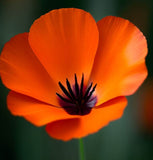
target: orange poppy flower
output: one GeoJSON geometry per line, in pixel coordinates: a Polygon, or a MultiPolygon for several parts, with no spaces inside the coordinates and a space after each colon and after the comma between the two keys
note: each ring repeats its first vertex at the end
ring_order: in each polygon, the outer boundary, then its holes
{"type": "Polygon", "coordinates": [[[73,138],[80,138],[97,131],[108,124],[108,123],[121,117],[127,103],[125,96],[133,94],[143,82],[147,75],[147,70],[145,64],[145,57],[147,53],[147,46],[146,39],[136,26],[124,19],[112,16],[106,17],[96,23],[92,16],[88,13],[80,9],[68,8],[70,9],[60,9],[54,10],[38,18],[31,26],[29,33],[20,34],[14,37],[4,45],[0,59],[0,71],[3,84],[11,90],[7,98],[7,105],[12,114],[18,116],[22,116],[27,120],[37,126],[41,126],[46,125],[46,131],[52,137],[63,140],[69,140],[73,138]]]}

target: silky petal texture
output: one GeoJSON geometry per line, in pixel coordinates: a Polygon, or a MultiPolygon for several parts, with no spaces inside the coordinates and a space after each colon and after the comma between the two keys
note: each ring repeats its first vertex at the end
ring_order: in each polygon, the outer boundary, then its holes
{"type": "Polygon", "coordinates": [[[58,105],[57,97],[56,95],[56,91],[58,91],[58,87],[50,77],[46,71],[32,51],[28,43],[28,33],[24,33],[18,35],[14,37],[8,42],[5,45],[3,49],[2,53],[0,57],[0,72],[2,80],[5,86],[14,91],[30,96],[47,103],[55,105],[58,105]]]}
{"type": "Polygon", "coordinates": [[[71,139],[74,138],[80,138],[88,135],[89,134],[94,133],[101,129],[103,127],[107,125],[108,125],[108,123],[114,120],[119,119],[122,115],[126,105],[127,105],[127,99],[124,97],[119,97],[115,99],[105,103],[103,105],[99,106],[99,109],[93,109],[91,113],[85,116],[76,117],[68,119],[63,119],[47,124],[46,129],[46,130],[51,137],[62,140],[66,141],[71,139]]]}
{"type": "Polygon", "coordinates": [[[27,120],[33,124],[37,126],[41,126],[56,120],[65,119],[74,117],[78,117],[77,116],[73,116],[66,113],[64,109],[60,108],[57,108],[50,105],[37,100],[27,96],[21,94],[15,93],[17,92],[10,91],[10,92],[7,98],[7,104],[8,108],[13,115],[18,116],[22,116],[27,120]]]}
{"type": "Polygon", "coordinates": [[[67,9],[60,9],[54,10],[42,16],[34,22],[30,29],[29,36],[29,42],[34,52],[46,69],[50,75],[55,81],[57,84],[60,80],[63,83],[65,83],[66,78],[69,78],[69,81],[72,81],[76,72],[78,79],[81,79],[82,73],[84,73],[85,81],[87,81],[91,72],[92,67],[97,48],[98,45],[99,35],[96,22],[90,14],[80,9],[69,8],[67,9]]]}
{"type": "Polygon", "coordinates": [[[91,75],[90,80],[97,83],[96,93],[98,97],[98,101],[97,105],[98,105],[106,101],[115,97],[121,96],[125,96],[133,94],[143,82],[147,75],[147,70],[145,64],[145,58],[147,54],[147,43],[145,38],[138,28],[131,23],[127,20],[118,17],[108,16],[99,21],[97,24],[99,31],[99,45],[95,59],[91,75]]]}

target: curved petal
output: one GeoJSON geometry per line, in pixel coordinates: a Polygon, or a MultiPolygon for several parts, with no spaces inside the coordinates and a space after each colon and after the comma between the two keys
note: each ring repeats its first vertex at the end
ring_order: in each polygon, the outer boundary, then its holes
{"type": "Polygon", "coordinates": [[[58,139],[64,140],[65,141],[69,140],[73,138],[80,138],[88,135],[89,134],[97,132],[98,130],[107,125],[108,125],[108,123],[114,120],[118,119],[122,116],[124,109],[127,104],[127,101],[125,97],[119,97],[111,101],[107,102],[103,105],[99,106],[99,109],[93,109],[91,113],[89,115],[77,117],[64,120],[55,121],[51,123],[47,124],[46,129],[47,133],[52,137],[58,139]]]}
{"type": "Polygon", "coordinates": [[[50,105],[37,100],[27,96],[13,92],[14,91],[11,91],[8,96],[7,99],[7,105],[12,114],[16,116],[22,116],[33,124],[37,126],[41,126],[56,120],[71,118],[76,117],[68,114],[61,108],[57,108],[50,105]]]}
{"type": "Polygon", "coordinates": [[[138,28],[131,23],[127,20],[117,17],[109,16],[104,18],[97,23],[99,31],[99,45],[95,59],[91,75],[91,80],[98,84],[96,90],[98,97],[98,101],[97,105],[107,101],[108,100],[118,96],[129,95],[133,94],[143,82],[147,75],[147,70],[145,64],[145,57],[147,53],[147,43],[145,38],[138,28]]]}
{"type": "Polygon", "coordinates": [[[42,16],[34,22],[30,29],[29,36],[29,42],[33,50],[50,75],[55,81],[57,83],[60,81],[64,83],[67,77],[71,81],[76,73],[80,80],[83,72],[86,80],[88,80],[91,70],[96,52],[98,43],[98,38],[99,36],[96,22],[90,14],[80,9],[69,8],[67,9],[60,9],[54,10],[42,16]]]}
{"type": "Polygon", "coordinates": [[[24,33],[18,35],[14,37],[8,42],[5,45],[2,51],[2,53],[0,57],[0,72],[2,80],[2,81],[6,87],[17,92],[27,95],[42,101],[48,103],[55,105],[58,105],[56,94],[58,88],[54,82],[49,76],[48,74],[39,61],[32,51],[28,43],[28,33],[24,33]]]}

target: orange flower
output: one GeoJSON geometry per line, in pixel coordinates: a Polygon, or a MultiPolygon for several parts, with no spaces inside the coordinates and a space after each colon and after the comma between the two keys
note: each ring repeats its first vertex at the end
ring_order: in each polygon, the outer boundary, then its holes
{"type": "Polygon", "coordinates": [[[6,87],[11,90],[7,98],[7,105],[12,114],[18,116],[22,116],[27,120],[37,126],[46,125],[46,130],[50,136],[57,139],[66,140],[83,137],[89,134],[94,133],[112,121],[118,119],[122,116],[125,107],[127,103],[125,96],[133,94],[143,82],[147,75],[147,70],[145,64],[145,57],[147,53],[147,44],[145,38],[138,28],[128,21],[121,18],[110,16],[104,18],[96,23],[92,16],[88,13],[79,9],[70,8],[68,9],[62,9],[54,10],[42,16],[35,21],[31,27],[29,33],[19,34],[6,43],[3,49],[0,60],[0,70],[2,81],[6,87]]]}

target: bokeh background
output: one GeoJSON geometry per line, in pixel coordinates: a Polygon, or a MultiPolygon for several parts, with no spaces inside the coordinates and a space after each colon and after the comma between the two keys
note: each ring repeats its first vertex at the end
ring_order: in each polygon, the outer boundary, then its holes
{"type": "MultiPolygon", "coordinates": [[[[123,116],[120,120],[114,121],[97,133],[84,138],[86,156],[86,160],[153,160],[153,79],[152,81],[153,73],[153,0],[60,0],[2,0],[0,2],[0,50],[2,50],[3,46],[10,38],[19,33],[28,32],[31,25],[34,20],[52,9],[74,7],[83,9],[91,13],[96,20],[97,21],[108,15],[120,16],[128,19],[136,25],[143,32],[147,39],[148,43],[149,53],[146,60],[149,73],[148,78],[135,95],[128,97],[129,103],[125,111],[123,116]]],[[[11,115],[6,106],[6,97],[9,91],[0,83],[0,160],[79,160],[78,151],[78,140],[73,140],[68,142],[64,142],[53,139],[48,136],[44,129],[44,127],[38,128],[34,126],[22,118],[20,117],[15,117],[11,115]]]]}

